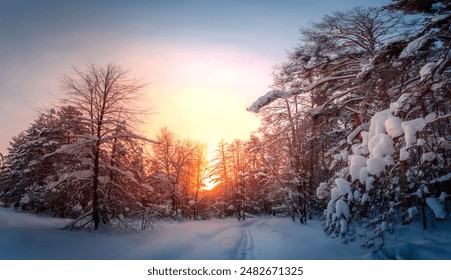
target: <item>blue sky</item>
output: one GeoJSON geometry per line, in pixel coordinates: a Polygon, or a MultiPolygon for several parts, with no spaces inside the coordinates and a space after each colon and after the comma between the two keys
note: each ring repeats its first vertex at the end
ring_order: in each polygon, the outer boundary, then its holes
{"type": "Polygon", "coordinates": [[[321,17],[334,11],[343,11],[356,6],[380,6],[389,2],[380,0],[343,1],[329,0],[323,1],[299,0],[187,1],[64,1],[0,0],[0,152],[5,153],[10,138],[26,128],[36,115],[35,110],[55,103],[60,93],[58,81],[62,74],[71,70],[72,66],[82,66],[90,62],[102,64],[110,62],[120,64],[135,76],[141,77],[149,83],[148,94],[151,101],[149,105],[155,112],[145,130],[150,136],[155,135],[160,127],[167,126],[181,137],[187,137],[213,144],[223,138],[227,140],[246,137],[258,124],[256,117],[245,111],[246,106],[269,89],[272,67],[285,60],[287,50],[296,45],[298,38],[298,29],[321,19],[321,17]]]}

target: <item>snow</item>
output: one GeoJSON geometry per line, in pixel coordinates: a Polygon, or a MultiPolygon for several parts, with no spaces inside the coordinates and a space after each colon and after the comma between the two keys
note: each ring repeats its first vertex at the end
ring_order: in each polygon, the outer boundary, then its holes
{"type": "Polygon", "coordinates": [[[411,42],[404,48],[399,57],[401,59],[406,58],[410,56],[412,56],[427,43],[430,37],[430,35],[425,35],[416,39],[411,42]]]}
{"type": "Polygon", "coordinates": [[[422,188],[418,188],[420,189],[416,189],[418,190],[414,193],[417,197],[422,198],[423,196],[423,189],[422,188]]]}
{"type": "Polygon", "coordinates": [[[44,147],[46,147],[59,144],[59,141],[54,140],[50,140],[50,141],[43,144],[44,147]]]}
{"type": "Polygon", "coordinates": [[[391,103],[390,106],[390,110],[395,114],[397,114],[401,109],[405,102],[410,96],[412,94],[408,93],[404,93],[399,97],[397,101],[391,103]]]}
{"type": "Polygon", "coordinates": [[[420,138],[418,139],[417,140],[417,145],[420,146],[424,146],[425,144],[425,143],[424,139],[420,138]]]}
{"type": "Polygon", "coordinates": [[[342,195],[337,187],[333,187],[335,188],[332,188],[331,193],[331,201],[335,201],[342,195]]]}
{"type": "Polygon", "coordinates": [[[392,109],[385,109],[387,110],[380,111],[375,114],[371,119],[371,121],[369,131],[369,136],[370,140],[374,135],[381,133],[386,133],[385,122],[387,119],[393,117],[392,113],[392,109]]]}
{"type": "Polygon", "coordinates": [[[387,134],[383,133],[380,133],[375,135],[369,140],[368,147],[371,156],[378,158],[383,158],[386,156],[391,156],[394,152],[394,143],[392,139],[387,134]]]}
{"type": "Polygon", "coordinates": [[[366,75],[372,71],[375,67],[373,63],[369,62],[371,63],[367,63],[365,64],[361,67],[361,71],[357,76],[357,77],[361,77],[366,75]]]}
{"type": "Polygon", "coordinates": [[[434,112],[431,113],[424,117],[424,118],[426,122],[426,123],[430,123],[434,121],[437,117],[437,114],[434,112]]]}
{"type": "MultiPolygon", "coordinates": [[[[345,245],[338,239],[332,239],[326,236],[319,221],[312,220],[304,226],[287,218],[279,218],[268,216],[257,218],[248,218],[245,222],[232,219],[162,223],[155,225],[154,229],[141,230],[137,232],[115,231],[104,232],[67,231],[59,230],[69,221],[47,217],[17,212],[6,208],[0,208],[0,259],[7,260],[81,260],[141,260],[225,260],[229,259],[284,260],[300,260],[304,259],[321,260],[334,260],[345,259],[349,260],[372,259],[380,257],[361,248],[359,240],[345,245]]],[[[403,226],[398,228],[396,236],[386,235],[385,240],[386,255],[382,258],[405,259],[451,259],[451,242],[449,238],[451,223],[444,221],[436,224],[433,229],[424,230],[418,225],[403,226]]],[[[340,231],[348,230],[348,223],[343,217],[340,221],[340,231]]],[[[338,207],[342,213],[346,213],[346,202],[338,207]]]]}
{"type": "Polygon", "coordinates": [[[353,155],[349,158],[351,159],[350,166],[350,171],[351,177],[353,182],[359,179],[360,177],[360,170],[367,165],[367,160],[365,157],[358,155],[353,155]]]}
{"type": "Polygon", "coordinates": [[[331,200],[328,203],[326,211],[327,217],[331,217],[329,216],[332,215],[334,213],[335,207],[335,201],[331,200]]]}
{"type": "Polygon", "coordinates": [[[316,195],[318,199],[324,199],[327,195],[327,184],[323,182],[322,181],[316,191],[316,195]]]}
{"type": "Polygon", "coordinates": [[[375,157],[368,159],[367,164],[367,169],[369,173],[369,174],[373,175],[378,176],[385,170],[386,165],[383,159],[375,157]]]}
{"type": "Polygon", "coordinates": [[[359,200],[361,198],[361,194],[359,190],[357,189],[356,189],[353,194],[353,198],[356,200],[359,200]]]}
{"type": "Polygon", "coordinates": [[[422,154],[421,161],[421,162],[425,162],[429,161],[429,162],[433,161],[436,157],[435,153],[433,152],[429,152],[422,154]]]}
{"type": "Polygon", "coordinates": [[[404,134],[404,131],[402,127],[402,121],[400,118],[396,117],[391,117],[385,120],[385,127],[388,135],[393,139],[398,137],[404,134]]]}
{"type": "Polygon", "coordinates": [[[439,199],[440,202],[444,202],[448,196],[445,192],[441,192],[439,199]]]}
{"type": "Polygon", "coordinates": [[[440,202],[440,201],[435,198],[431,197],[427,197],[426,200],[426,204],[433,210],[434,214],[437,219],[445,219],[447,215],[447,213],[444,206],[440,202]]]}
{"type": "Polygon", "coordinates": [[[337,217],[341,217],[342,216],[346,218],[347,219],[349,219],[350,215],[350,213],[349,208],[346,202],[340,199],[340,200],[337,201],[335,207],[337,217]]]}
{"type": "Polygon", "coordinates": [[[36,260],[40,259],[53,260],[67,259],[72,260],[85,259],[128,260],[228,260],[255,259],[259,260],[272,259],[288,260],[307,259],[319,260],[324,259],[363,259],[369,253],[357,243],[345,245],[339,240],[326,237],[320,221],[310,221],[304,226],[287,218],[280,218],[269,216],[258,218],[249,218],[244,221],[229,219],[164,223],[157,224],[154,229],[142,230],[136,232],[114,231],[106,232],[64,231],[59,229],[68,221],[23,213],[17,213],[10,209],[0,208],[0,259],[10,259],[19,260],[23,259],[36,260]]]}
{"type": "Polygon", "coordinates": [[[420,72],[420,81],[422,81],[426,79],[430,76],[432,75],[432,70],[435,68],[433,67],[437,64],[434,62],[430,62],[428,63],[427,63],[421,68],[419,74],[420,72]]]}
{"type": "Polygon", "coordinates": [[[447,174],[442,176],[431,181],[431,183],[435,183],[446,182],[446,181],[451,180],[451,173],[449,173],[447,174]]]}
{"type": "Polygon", "coordinates": [[[403,127],[405,132],[405,136],[406,146],[408,148],[412,147],[413,145],[416,141],[416,131],[414,127],[409,125],[404,125],[403,127]]]}
{"type": "Polygon", "coordinates": [[[343,161],[348,161],[349,155],[348,151],[346,149],[344,150],[340,153],[341,159],[343,161]]]}
{"type": "Polygon", "coordinates": [[[410,155],[408,148],[404,148],[406,147],[402,148],[401,147],[400,154],[400,159],[401,161],[405,161],[409,159],[410,155]]]}
{"type": "Polygon", "coordinates": [[[361,204],[365,204],[368,200],[369,202],[369,195],[367,193],[363,193],[365,194],[363,195],[361,200],[361,204]]]}
{"type": "Polygon", "coordinates": [[[318,114],[324,109],[324,105],[319,105],[321,106],[317,106],[308,110],[309,113],[313,115],[317,115],[318,114]]]}
{"type": "Polygon", "coordinates": [[[279,98],[288,98],[292,96],[292,94],[291,93],[287,93],[279,90],[274,90],[267,93],[256,100],[247,110],[256,113],[258,113],[260,109],[261,108],[269,104],[275,100],[279,98]]]}
{"type": "Polygon", "coordinates": [[[406,146],[408,148],[412,147],[416,142],[417,141],[416,134],[417,132],[421,132],[423,130],[427,123],[425,119],[423,118],[417,118],[417,119],[406,121],[402,123],[402,128],[404,129],[406,146]]]}
{"type": "Polygon", "coordinates": [[[346,219],[341,219],[340,222],[340,234],[345,234],[348,230],[348,223],[346,219]]]}
{"type": "Polygon", "coordinates": [[[28,194],[25,194],[22,198],[21,196],[20,204],[26,204],[30,202],[31,200],[31,199],[28,194]]]}
{"type": "Polygon", "coordinates": [[[351,183],[343,179],[336,179],[335,182],[338,188],[341,197],[347,194],[352,192],[351,185],[351,183]]]}
{"type": "Polygon", "coordinates": [[[354,130],[354,131],[347,136],[347,140],[348,144],[352,144],[352,142],[356,136],[360,133],[362,133],[369,128],[369,123],[365,123],[360,125],[354,130]]]}
{"type": "Polygon", "coordinates": [[[427,123],[425,119],[423,118],[419,118],[408,121],[406,121],[402,124],[403,128],[405,126],[410,126],[414,127],[416,131],[422,131],[427,123]]]}
{"type": "Polygon", "coordinates": [[[362,144],[354,144],[351,149],[353,154],[356,155],[361,155],[363,154],[362,149],[362,144]]]}
{"type": "Polygon", "coordinates": [[[369,173],[367,168],[365,167],[364,167],[359,170],[359,180],[362,184],[366,184],[365,183],[368,177],[369,173]]]}
{"type": "Polygon", "coordinates": [[[369,191],[373,188],[373,184],[375,180],[376,179],[372,176],[368,176],[365,181],[366,190],[369,191]]]}
{"type": "Polygon", "coordinates": [[[312,56],[304,67],[307,69],[314,69],[312,68],[316,67],[317,61],[317,57],[313,56],[313,58],[312,56]]]}
{"type": "MultiPolygon", "coordinates": [[[[433,91],[439,90],[439,89],[443,88],[445,84],[448,84],[444,81],[440,82],[437,82],[432,84],[431,89],[433,91]]],[[[438,98],[441,99],[441,97],[438,98]]]]}
{"type": "Polygon", "coordinates": [[[300,89],[300,91],[305,92],[306,92],[310,91],[319,86],[325,83],[339,80],[346,79],[352,79],[356,78],[356,75],[352,74],[348,74],[350,75],[335,76],[331,76],[322,78],[320,78],[309,85],[304,87],[300,89]]]}
{"type": "Polygon", "coordinates": [[[403,34],[399,35],[393,37],[389,39],[384,42],[384,45],[387,45],[395,43],[406,40],[407,38],[407,36],[403,34]]]}
{"type": "MultiPolygon", "coordinates": [[[[256,113],[258,113],[261,108],[269,104],[275,100],[279,98],[287,99],[301,92],[308,92],[321,85],[325,83],[330,82],[346,79],[355,79],[357,75],[351,74],[347,75],[335,76],[320,78],[312,83],[308,85],[303,87],[295,92],[291,91],[283,92],[285,91],[275,90],[271,91],[260,97],[249,106],[246,110],[256,113]]],[[[313,115],[319,113],[319,109],[313,111],[313,115]]],[[[297,85],[295,82],[292,87],[301,86],[302,84],[297,85]]]]}
{"type": "Polygon", "coordinates": [[[438,15],[434,17],[429,21],[433,22],[437,22],[447,18],[451,16],[451,13],[447,13],[449,14],[438,15]]]}

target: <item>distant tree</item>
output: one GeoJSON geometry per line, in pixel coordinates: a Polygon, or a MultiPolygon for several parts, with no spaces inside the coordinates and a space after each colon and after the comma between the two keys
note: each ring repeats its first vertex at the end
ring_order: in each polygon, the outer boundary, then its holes
{"type": "Polygon", "coordinates": [[[209,163],[207,157],[207,146],[199,143],[197,143],[196,148],[190,169],[191,171],[189,172],[191,179],[191,199],[188,204],[191,206],[194,219],[199,219],[202,213],[203,213],[202,208],[206,207],[201,207],[205,198],[205,195],[203,195],[203,189],[206,185],[206,181],[209,179],[210,175],[209,163]]]}
{"type": "Polygon", "coordinates": [[[229,156],[227,153],[227,148],[228,144],[223,140],[218,143],[212,162],[211,171],[210,175],[212,179],[216,184],[215,191],[216,195],[215,202],[211,206],[219,216],[221,218],[228,216],[232,216],[234,212],[233,196],[230,171],[229,164],[229,156]]]}
{"type": "Polygon", "coordinates": [[[196,154],[199,148],[197,144],[189,140],[180,140],[166,127],[161,129],[156,138],[159,144],[153,147],[152,156],[152,165],[151,169],[153,180],[158,189],[162,199],[160,203],[166,207],[166,213],[175,219],[182,219],[190,216],[191,210],[190,202],[194,202],[193,191],[196,187],[192,186],[202,182],[196,182],[197,179],[195,173],[196,154]]]}

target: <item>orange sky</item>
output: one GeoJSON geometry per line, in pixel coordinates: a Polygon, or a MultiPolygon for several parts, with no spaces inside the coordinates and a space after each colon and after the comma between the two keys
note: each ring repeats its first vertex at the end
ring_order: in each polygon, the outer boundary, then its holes
{"type": "Polygon", "coordinates": [[[157,66],[156,59],[149,58],[149,69],[160,69],[150,71],[149,76],[150,83],[148,88],[149,96],[155,114],[151,116],[150,123],[146,129],[151,135],[155,135],[161,127],[167,126],[171,130],[182,137],[201,141],[213,146],[222,139],[230,141],[236,138],[247,139],[252,131],[256,129],[259,123],[257,117],[246,110],[256,97],[266,92],[271,81],[271,62],[250,53],[238,52],[231,49],[220,47],[208,49],[203,48],[186,50],[177,52],[167,47],[156,52],[161,60],[166,58],[163,68],[157,66]],[[151,83],[154,77],[159,83],[151,83]]]}

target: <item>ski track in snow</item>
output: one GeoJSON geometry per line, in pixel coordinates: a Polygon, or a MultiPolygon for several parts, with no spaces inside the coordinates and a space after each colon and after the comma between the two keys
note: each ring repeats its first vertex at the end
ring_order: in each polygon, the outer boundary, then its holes
{"type": "Polygon", "coordinates": [[[250,226],[254,224],[258,220],[253,220],[239,225],[241,229],[241,238],[239,243],[237,247],[237,250],[235,256],[231,259],[244,260],[255,260],[254,249],[254,241],[250,226]]]}

